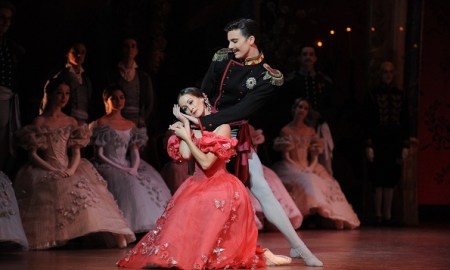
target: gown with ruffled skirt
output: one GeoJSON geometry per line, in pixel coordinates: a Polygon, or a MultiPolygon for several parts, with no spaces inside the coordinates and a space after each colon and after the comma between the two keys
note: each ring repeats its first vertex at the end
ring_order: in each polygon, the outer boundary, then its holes
{"type": "MultiPolygon", "coordinates": [[[[171,197],[171,193],[169,189],[159,173],[148,163],[141,159],[138,170],[139,176],[134,176],[120,169],[102,161],[97,158],[93,160],[93,164],[108,183],[108,188],[114,196],[128,223],[132,230],[136,233],[143,232],[147,232],[155,226],[157,218],[161,216],[167,204],[171,197]]],[[[145,128],[135,128],[123,130],[115,130],[108,126],[104,125],[99,126],[94,122],[90,127],[93,131],[93,135],[90,141],[96,146],[102,146],[106,157],[117,164],[126,167],[130,167],[130,162],[128,156],[128,150],[131,145],[143,146],[147,142],[147,137],[145,128]]]]}
{"type": "Polygon", "coordinates": [[[12,243],[25,249],[28,248],[28,242],[23,228],[17,203],[15,194],[10,180],[4,173],[0,171],[0,242],[5,244],[7,243],[9,247],[12,243]]]}
{"type": "Polygon", "coordinates": [[[291,157],[294,163],[284,160],[275,163],[272,168],[277,174],[283,182],[304,217],[314,214],[318,214],[332,221],[337,229],[354,229],[360,225],[360,221],[352,207],[348,202],[338,183],[327,171],[321,164],[317,164],[311,172],[299,166],[301,158],[306,158],[307,153],[312,137],[306,136],[293,135],[289,138],[295,143],[294,149],[290,151],[291,157]]]}
{"type": "MultiPolygon", "coordinates": [[[[184,269],[241,268],[256,268],[265,266],[263,250],[257,246],[258,231],[255,224],[254,211],[245,186],[235,177],[226,171],[225,166],[226,161],[234,154],[235,139],[229,139],[204,131],[202,137],[194,139],[197,146],[204,152],[214,152],[218,157],[217,161],[208,169],[203,171],[197,166],[194,175],[188,178],[178,189],[169,203],[163,215],[158,219],[156,227],[145,236],[141,240],[126,256],[117,262],[118,266],[129,268],[162,267],[167,268],[172,267],[184,269]]],[[[176,159],[181,158],[179,152],[179,140],[176,136],[169,138],[168,149],[169,155],[176,159]]]]}
{"type": "MultiPolygon", "coordinates": [[[[275,197],[280,203],[280,204],[287,215],[293,227],[296,229],[300,228],[303,220],[303,217],[300,211],[291,197],[280,179],[273,170],[263,165],[263,170],[265,178],[275,197]]],[[[182,183],[189,177],[188,170],[188,161],[181,161],[171,160],[165,164],[161,171],[161,175],[173,193],[177,190],[182,183]]],[[[265,221],[264,213],[259,202],[253,194],[248,190],[252,203],[254,207],[256,216],[255,219],[258,229],[263,229],[273,225],[265,221]]],[[[269,229],[275,229],[274,227],[269,229]]]]}
{"type": "MultiPolygon", "coordinates": [[[[23,166],[16,175],[14,186],[25,232],[31,249],[44,249],[65,244],[68,240],[94,233],[103,232],[107,242],[113,241],[112,234],[124,235],[128,243],[135,240],[135,236],[129,227],[112,195],[107,188],[107,183],[90,162],[85,159],[81,158],[78,168],[72,176],[64,178],[52,172],[33,165],[31,162],[23,166]]],[[[63,170],[68,167],[69,159],[67,150],[76,145],[82,147],[86,146],[89,141],[91,133],[86,124],[79,127],[50,128],[46,127],[26,126],[17,133],[20,145],[27,150],[38,149],[39,156],[54,167],[63,170]]]]}

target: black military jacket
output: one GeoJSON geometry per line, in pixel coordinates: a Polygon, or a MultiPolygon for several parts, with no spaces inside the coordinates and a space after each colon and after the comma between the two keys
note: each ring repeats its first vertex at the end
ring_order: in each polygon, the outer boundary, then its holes
{"type": "Polygon", "coordinates": [[[251,115],[261,108],[274,93],[278,87],[283,84],[283,74],[279,71],[271,68],[265,61],[262,53],[256,57],[247,59],[243,62],[235,59],[229,49],[220,49],[214,56],[202,83],[202,91],[207,94],[212,106],[219,112],[199,118],[202,125],[206,130],[213,130],[218,126],[225,123],[235,126],[239,125],[243,120],[247,120],[251,115]]]}

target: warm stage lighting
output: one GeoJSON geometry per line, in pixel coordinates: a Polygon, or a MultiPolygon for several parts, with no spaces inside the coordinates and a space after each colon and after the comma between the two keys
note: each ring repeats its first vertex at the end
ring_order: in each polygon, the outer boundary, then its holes
{"type": "Polygon", "coordinates": [[[349,27],[347,27],[346,30],[346,32],[351,32],[351,28],[349,27]]]}
{"type": "Polygon", "coordinates": [[[334,35],[335,33],[335,31],[334,30],[330,30],[330,35],[334,35]]]}
{"type": "Polygon", "coordinates": [[[317,44],[318,47],[322,47],[323,45],[324,44],[320,41],[318,41],[317,44]]]}
{"type": "Polygon", "coordinates": [[[373,33],[374,32],[376,31],[375,27],[371,27],[370,29],[373,33]]]}

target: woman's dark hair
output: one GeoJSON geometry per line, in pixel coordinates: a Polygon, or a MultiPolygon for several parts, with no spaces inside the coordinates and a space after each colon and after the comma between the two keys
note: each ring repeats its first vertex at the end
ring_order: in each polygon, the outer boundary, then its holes
{"type": "Polygon", "coordinates": [[[49,95],[56,91],[57,90],[59,85],[64,84],[68,85],[70,89],[70,84],[60,76],[56,76],[54,77],[53,77],[47,81],[44,87],[44,93],[48,95],[49,95]]]}
{"type": "Polygon", "coordinates": [[[183,96],[187,94],[189,94],[198,98],[203,98],[204,100],[204,104],[209,112],[216,112],[216,111],[211,105],[205,93],[201,92],[203,91],[196,87],[186,87],[188,88],[183,88],[179,93],[177,98],[177,102],[183,96]]]}
{"type": "Polygon", "coordinates": [[[311,108],[311,103],[306,99],[301,97],[296,99],[295,100],[291,108],[293,116],[294,116],[294,110],[296,109],[300,102],[304,101],[305,102],[308,104],[308,112],[305,118],[305,124],[311,127],[314,127],[314,124],[317,119],[314,119],[314,115],[313,111],[314,111],[312,107],[311,108]]]}
{"type": "Polygon", "coordinates": [[[113,92],[117,90],[120,90],[126,98],[126,94],[123,90],[121,86],[118,84],[112,84],[108,86],[103,90],[102,97],[103,97],[103,101],[105,101],[112,96],[113,92]]]}
{"type": "Polygon", "coordinates": [[[177,100],[181,99],[179,98],[187,94],[189,94],[199,98],[204,97],[203,94],[203,93],[199,88],[195,87],[188,87],[181,89],[178,95],[177,100]]]}
{"type": "Polygon", "coordinates": [[[254,20],[246,18],[243,18],[236,20],[229,23],[224,29],[227,32],[234,30],[241,30],[242,35],[246,38],[253,36],[255,37],[255,44],[259,45],[260,40],[260,34],[258,24],[254,20]]]}
{"type": "Polygon", "coordinates": [[[39,114],[42,114],[45,110],[49,102],[49,98],[58,88],[61,84],[65,84],[66,85],[70,88],[70,84],[60,76],[57,76],[53,77],[47,81],[44,87],[44,95],[39,108],[39,114]]]}

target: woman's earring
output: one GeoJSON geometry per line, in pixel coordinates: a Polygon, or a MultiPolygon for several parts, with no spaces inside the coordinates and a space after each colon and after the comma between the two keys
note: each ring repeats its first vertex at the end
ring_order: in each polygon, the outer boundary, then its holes
{"type": "Polygon", "coordinates": [[[208,112],[210,112],[211,114],[212,109],[211,105],[207,96],[204,92],[203,94],[204,100],[204,102],[207,108],[208,112]]]}

